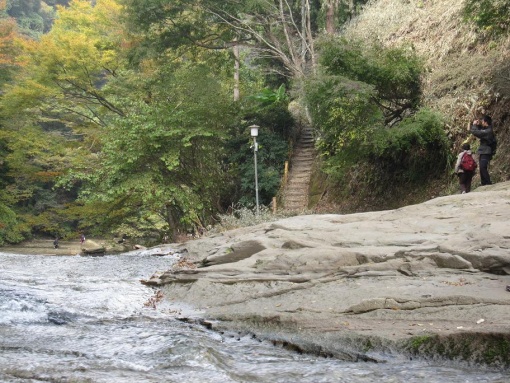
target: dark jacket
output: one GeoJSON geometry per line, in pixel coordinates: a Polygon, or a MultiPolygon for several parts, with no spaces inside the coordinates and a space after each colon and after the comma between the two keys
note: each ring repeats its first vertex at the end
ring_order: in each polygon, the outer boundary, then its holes
{"type": "Polygon", "coordinates": [[[493,154],[492,152],[491,145],[495,139],[492,126],[485,127],[478,125],[472,125],[470,131],[473,135],[480,139],[480,145],[477,151],[478,154],[493,154]]]}

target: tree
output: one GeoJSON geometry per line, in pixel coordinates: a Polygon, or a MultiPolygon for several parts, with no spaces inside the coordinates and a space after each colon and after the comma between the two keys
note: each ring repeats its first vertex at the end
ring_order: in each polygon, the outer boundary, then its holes
{"type": "Polygon", "coordinates": [[[379,107],[385,118],[385,124],[392,125],[402,120],[402,118],[416,110],[420,102],[421,90],[421,74],[423,70],[423,63],[412,48],[407,46],[387,48],[378,43],[367,45],[357,41],[349,41],[342,38],[331,38],[323,41],[321,45],[321,64],[323,69],[327,74],[346,77],[351,80],[362,82],[373,86],[376,92],[370,99],[379,107]]]}
{"type": "Polygon", "coordinates": [[[53,22],[55,10],[40,0],[7,0],[7,4],[6,11],[8,15],[16,20],[22,34],[31,38],[39,38],[44,33],[49,31],[53,22]]]}
{"type": "Polygon", "coordinates": [[[366,3],[367,0],[322,0],[322,8],[325,15],[324,19],[326,33],[333,36],[343,24],[358,13],[360,6],[366,3]]]}
{"type": "Polygon", "coordinates": [[[153,220],[153,229],[159,226],[161,230],[176,232],[181,227],[202,226],[203,217],[211,215],[216,209],[217,200],[222,194],[225,174],[221,169],[223,161],[222,141],[227,130],[225,124],[234,119],[229,117],[231,100],[222,85],[205,65],[184,65],[169,71],[162,68],[154,72],[150,71],[143,76],[133,74],[127,81],[118,80],[110,86],[117,87],[119,101],[126,113],[118,117],[103,130],[103,147],[98,159],[101,165],[92,175],[76,174],[87,181],[87,186],[82,193],[83,199],[91,203],[98,201],[108,202],[115,206],[131,206],[125,213],[124,223],[135,217],[134,228],[142,220],[153,220]],[[148,97],[142,98],[138,92],[130,92],[131,89],[141,89],[148,97]]]}
{"type": "MultiPolygon", "coordinates": [[[[13,208],[16,202],[15,198],[10,192],[9,187],[13,181],[8,162],[8,158],[12,151],[9,145],[9,140],[10,136],[4,127],[4,123],[0,119],[0,245],[9,242],[17,242],[24,238],[20,231],[19,222],[13,208]]],[[[11,82],[14,75],[21,67],[18,57],[21,52],[19,45],[16,41],[19,37],[17,31],[16,23],[14,19],[7,17],[2,17],[0,20],[0,87],[11,82]]],[[[6,2],[0,2],[0,13],[5,10],[6,2]]],[[[0,94],[0,100],[4,97],[0,94]]]]}
{"type": "MultiPolygon", "coordinates": [[[[232,87],[232,58],[225,49],[210,49],[201,46],[207,42],[206,32],[234,38],[232,26],[219,22],[210,29],[207,20],[221,20],[205,7],[192,8],[190,3],[177,1],[165,8],[162,1],[147,5],[153,13],[177,12],[176,24],[161,30],[150,28],[142,34],[132,27],[128,36],[120,22],[121,7],[112,0],[98,0],[95,6],[85,0],[74,0],[67,8],[59,7],[57,20],[52,30],[38,41],[24,42],[26,68],[6,90],[2,102],[2,113],[9,135],[6,155],[17,212],[26,212],[26,222],[41,232],[54,233],[60,224],[60,230],[79,227],[103,232],[112,230],[140,237],[154,236],[164,231],[176,231],[209,223],[210,217],[244,193],[231,194],[242,177],[238,164],[229,162],[231,149],[238,152],[249,151],[249,136],[238,130],[246,127],[246,120],[255,118],[242,99],[235,106],[230,95],[232,87]],[[182,34],[175,39],[194,38],[192,45],[174,44],[166,34],[171,30],[183,31],[192,26],[196,33],[182,34]],[[234,142],[246,147],[227,146],[234,142]],[[68,203],[77,196],[75,203],[68,203]]],[[[282,132],[287,126],[272,131],[275,152],[268,152],[264,163],[272,174],[263,190],[269,195],[275,189],[279,171],[270,169],[278,160],[274,154],[287,151],[282,132]]],[[[239,86],[247,94],[259,92],[263,84],[251,68],[245,66],[239,70],[248,74],[250,79],[239,86]]],[[[285,91],[277,94],[280,101],[285,91]]]]}
{"type": "Polygon", "coordinates": [[[166,0],[152,1],[124,0],[125,8],[132,28],[143,33],[148,39],[157,40],[159,51],[172,47],[187,45],[211,49],[226,49],[239,44],[250,48],[263,57],[269,57],[282,63],[285,69],[285,75],[301,79],[315,64],[314,36],[315,20],[312,20],[312,3],[308,0],[291,1],[283,0],[273,1],[265,0],[242,2],[231,0],[174,1],[166,0]]]}
{"type": "Polygon", "coordinates": [[[91,167],[100,147],[100,128],[106,125],[110,115],[122,114],[109,99],[112,96],[103,91],[107,79],[113,77],[121,64],[116,55],[116,45],[121,37],[115,15],[119,13],[120,8],[115,2],[107,0],[99,1],[94,8],[88,1],[76,0],[67,8],[60,8],[59,18],[53,30],[40,40],[22,40],[20,45],[24,50],[20,60],[24,65],[11,82],[5,85],[1,100],[1,114],[2,134],[0,139],[5,145],[5,150],[1,153],[5,171],[4,177],[9,196],[9,207],[19,213],[24,213],[26,218],[36,230],[53,234],[55,223],[43,217],[53,209],[60,208],[73,197],[75,190],[67,194],[53,188],[58,178],[64,175],[70,167],[83,167],[92,171],[91,167]]]}
{"type": "Polygon", "coordinates": [[[41,111],[46,119],[51,118],[64,123],[69,127],[79,127],[85,125],[100,126],[105,125],[103,110],[122,115],[122,113],[102,90],[103,85],[114,76],[121,64],[116,54],[116,46],[120,44],[119,27],[115,19],[121,8],[112,0],[99,0],[94,8],[87,0],[74,0],[68,8],[60,8],[59,17],[50,33],[43,36],[40,41],[26,41],[25,46],[27,65],[25,78],[20,78],[15,86],[8,89],[4,106],[6,114],[16,114],[19,110],[36,107],[41,111]]]}

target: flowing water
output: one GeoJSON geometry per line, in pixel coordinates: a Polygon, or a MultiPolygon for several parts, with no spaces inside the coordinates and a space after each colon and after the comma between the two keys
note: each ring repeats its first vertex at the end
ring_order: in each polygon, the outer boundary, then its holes
{"type": "Polygon", "coordinates": [[[139,279],[146,279],[155,272],[167,270],[176,259],[171,256],[156,257],[128,254],[99,257],[19,255],[0,253],[0,382],[177,382],[181,383],[194,382],[314,382],[376,383],[383,382],[451,382],[510,382],[510,373],[461,368],[390,359],[387,363],[353,363],[307,355],[303,355],[246,337],[240,339],[222,335],[199,326],[179,321],[168,311],[147,306],[156,291],[141,284],[139,279]]]}

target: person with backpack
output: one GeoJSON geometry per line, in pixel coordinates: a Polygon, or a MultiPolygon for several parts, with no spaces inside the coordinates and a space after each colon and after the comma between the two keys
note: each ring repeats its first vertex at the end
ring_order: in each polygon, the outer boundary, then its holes
{"type": "Polygon", "coordinates": [[[462,146],[462,152],[458,154],[457,161],[455,167],[455,172],[459,178],[460,189],[462,194],[469,193],[471,190],[471,184],[475,171],[477,167],[477,164],[473,157],[471,152],[469,143],[464,143],[462,146]]]}
{"type": "Polygon", "coordinates": [[[479,120],[474,120],[472,125],[470,127],[470,132],[481,141],[477,152],[479,155],[479,165],[481,181],[482,186],[492,184],[488,169],[490,162],[496,152],[497,141],[493,131],[492,120],[490,116],[485,115],[479,120]]]}

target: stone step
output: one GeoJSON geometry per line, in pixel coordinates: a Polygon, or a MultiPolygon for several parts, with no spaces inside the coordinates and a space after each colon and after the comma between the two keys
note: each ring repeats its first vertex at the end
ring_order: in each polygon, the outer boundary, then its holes
{"type": "Polygon", "coordinates": [[[288,179],[288,183],[289,185],[294,187],[298,185],[309,184],[309,177],[300,177],[294,176],[288,179]]]}
{"type": "Polygon", "coordinates": [[[306,152],[310,152],[314,153],[315,151],[315,146],[314,148],[313,144],[307,145],[298,144],[295,148],[295,152],[299,152],[302,151],[306,152]]]}
{"type": "Polygon", "coordinates": [[[300,158],[293,160],[293,165],[291,168],[303,167],[304,166],[309,167],[307,168],[311,169],[314,162],[315,161],[311,158],[300,158]]]}
{"type": "Polygon", "coordinates": [[[296,186],[290,185],[290,189],[283,194],[287,196],[306,195],[309,187],[309,184],[304,184],[306,185],[293,185],[296,186]]]}
{"type": "Polygon", "coordinates": [[[309,181],[310,177],[302,174],[303,173],[299,174],[291,174],[287,180],[287,183],[294,185],[297,181],[298,184],[309,183],[309,181]]]}
{"type": "Polygon", "coordinates": [[[291,173],[291,172],[295,174],[298,173],[307,173],[308,177],[311,171],[312,167],[311,166],[311,162],[310,164],[302,163],[295,164],[292,168],[291,168],[289,173],[291,173]]]}
{"type": "Polygon", "coordinates": [[[285,191],[284,195],[288,196],[292,196],[306,195],[308,190],[308,186],[310,185],[297,185],[297,186],[289,190],[285,191]]]}
{"type": "Polygon", "coordinates": [[[312,128],[303,129],[294,149],[294,153],[290,161],[288,179],[283,194],[284,199],[283,204],[285,210],[290,211],[302,212],[306,210],[308,201],[308,190],[310,182],[310,178],[316,156],[315,139],[312,128]]]}
{"type": "Polygon", "coordinates": [[[285,193],[286,200],[302,200],[306,199],[306,191],[303,191],[299,192],[285,193]]]}
{"type": "Polygon", "coordinates": [[[296,182],[301,183],[306,182],[304,183],[309,183],[309,181],[310,177],[308,175],[301,173],[300,174],[296,174],[290,175],[287,182],[290,183],[294,183],[296,182]]]}
{"type": "Polygon", "coordinates": [[[312,162],[314,161],[314,157],[310,155],[297,155],[299,156],[294,156],[292,159],[292,161],[297,161],[295,160],[302,161],[307,161],[312,162]]]}
{"type": "Polygon", "coordinates": [[[298,155],[310,155],[315,156],[316,151],[312,148],[297,148],[294,152],[293,158],[294,157],[298,155]]]}
{"type": "Polygon", "coordinates": [[[312,160],[315,158],[313,154],[313,152],[297,152],[299,153],[295,153],[294,157],[293,155],[293,160],[295,160],[297,158],[303,158],[312,160]]]}
{"type": "Polygon", "coordinates": [[[302,155],[315,157],[315,150],[312,148],[298,148],[294,153],[294,157],[302,155]]]}

